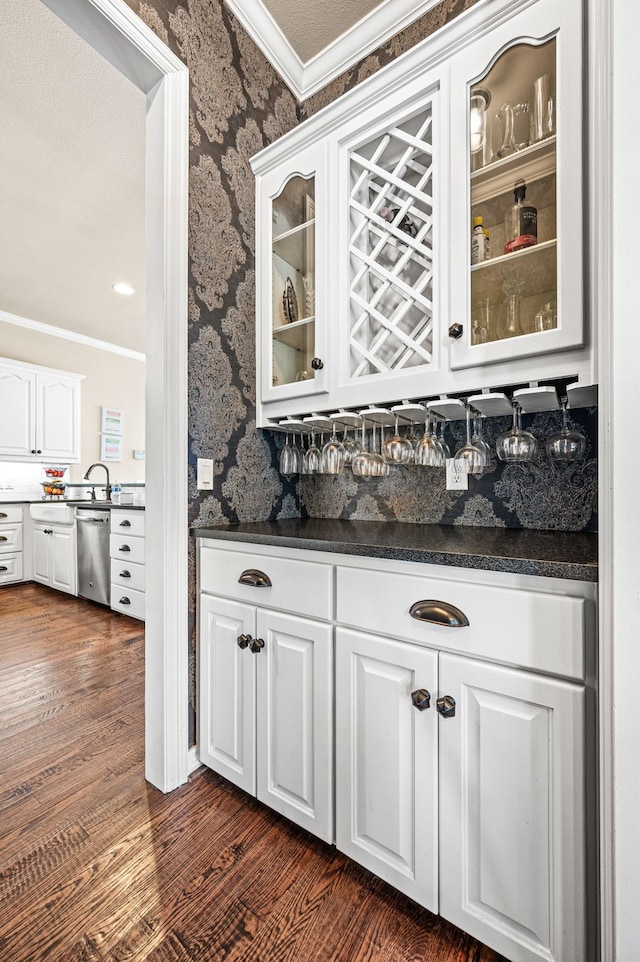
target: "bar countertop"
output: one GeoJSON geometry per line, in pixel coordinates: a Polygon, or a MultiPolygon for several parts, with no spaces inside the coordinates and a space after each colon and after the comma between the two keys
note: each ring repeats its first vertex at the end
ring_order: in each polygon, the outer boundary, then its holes
{"type": "Polygon", "coordinates": [[[478,527],[445,526],[390,522],[314,519],[287,519],[273,522],[257,522],[215,527],[191,527],[191,534],[196,537],[276,546],[450,566],[594,582],[598,581],[597,534],[593,533],[478,527]]]}

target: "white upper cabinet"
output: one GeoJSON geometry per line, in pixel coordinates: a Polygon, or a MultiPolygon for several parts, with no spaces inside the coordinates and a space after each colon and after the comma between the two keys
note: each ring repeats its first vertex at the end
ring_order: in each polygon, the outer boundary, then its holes
{"type": "Polygon", "coordinates": [[[581,0],[487,0],[456,19],[260,153],[252,162],[257,179],[258,426],[270,426],[283,418],[459,393],[561,377],[593,381],[593,355],[583,313],[582,36],[581,0]]]}
{"type": "Polygon", "coordinates": [[[64,463],[77,462],[80,458],[80,393],[82,376],[53,370],[10,360],[0,359],[0,409],[3,413],[0,423],[0,458],[9,460],[60,461],[64,463]]]}

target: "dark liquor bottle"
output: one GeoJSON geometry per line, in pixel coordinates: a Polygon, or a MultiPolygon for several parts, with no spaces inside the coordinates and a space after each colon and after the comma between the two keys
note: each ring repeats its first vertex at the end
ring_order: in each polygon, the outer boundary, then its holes
{"type": "Polygon", "coordinates": [[[514,203],[505,216],[505,239],[504,254],[510,253],[537,244],[537,209],[533,206],[525,204],[526,186],[524,180],[520,180],[515,183],[514,194],[514,203]]]}

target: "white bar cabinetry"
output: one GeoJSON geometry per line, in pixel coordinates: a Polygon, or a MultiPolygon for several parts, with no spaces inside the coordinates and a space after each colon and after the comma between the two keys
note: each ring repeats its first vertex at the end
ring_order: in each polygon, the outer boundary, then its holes
{"type": "Polygon", "coordinates": [[[110,549],[111,609],[141,620],[145,620],[145,514],[144,510],[128,511],[113,507],[110,512],[110,549]]]}
{"type": "Polygon", "coordinates": [[[23,580],[24,572],[24,554],[23,550],[24,542],[24,509],[22,505],[4,505],[0,503],[0,585],[18,582],[23,580]]]}
{"type": "Polygon", "coordinates": [[[335,841],[338,848],[430,910],[439,913],[514,962],[594,960],[586,935],[587,865],[587,760],[595,747],[586,740],[594,648],[595,585],[481,571],[470,580],[465,570],[413,563],[351,558],[327,553],[319,566],[316,552],[199,539],[200,757],[203,762],[322,837],[333,840],[299,817],[300,802],[319,758],[333,779],[330,746],[324,747],[332,716],[323,708],[335,685],[335,841]],[[252,569],[295,576],[273,581],[273,591],[236,584],[249,559],[252,569]],[[309,603],[324,621],[299,616],[309,603]],[[260,607],[245,601],[250,591],[266,600],[260,607]],[[286,790],[296,795],[297,805],[287,806],[286,790]]]}

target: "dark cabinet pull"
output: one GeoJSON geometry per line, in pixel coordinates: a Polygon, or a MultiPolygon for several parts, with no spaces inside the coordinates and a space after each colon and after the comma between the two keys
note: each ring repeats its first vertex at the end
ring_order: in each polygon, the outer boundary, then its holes
{"type": "Polygon", "coordinates": [[[0,541],[5,542],[9,540],[6,536],[2,535],[0,535],[0,541]]]}
{"type": "Polygon", "coordinates": [[[437,698],[436,706],[439,713],[445,718],[454,717],[456,713],[456,702],[453,696],[447,695],[437,698]]]}
{"type": "Polygon", "coordinates": [[[436,600],[423,600],[413,604],[410,609],[410,616],[417,620],[447,627],[460,627],[469,626],[469,621],[466,616],[460,609],[449,603],[436,600]]]}
{"type": "Polygon", "coordinates": [[[130,546],[126,544],[121,546],[118,550],[121,552],[130,552],[131,550],[130,546]]]}
{"type": "Polygon", "coordinates": [[[241,634],[237,640],[238,647],[242,649],[246,649],[252,640],[252,636],[249,634],[241,634]]]}
{"type": "Polygon", "coordinates": [[[131,603],[130,599],[128,597],[124,596],[120,599],[119,603],[125,605],[130,605],[131,603]]]}
{"type": "Polygon", "coordinates": [[[268,575],[257,569],[246,569],[241,574],[238,580],[238,583],[243,585],[255,587],[271,587],[272,583],[268,575]]]}
{"type": "Polygon", "coordinates": [[[130,527],[131,526],[131,522],[129,520],[125,519],[120,522],[119,525],[120,526],[130,527]]]}
{"type": "Polygon", "coordinates": [[[127,578],[131,578],[131,574],[128,570],[124,570],[120,572],[120,577],[127,578]]]}
{"type": "Polygon", "coordinates": [[[0,566],[0,571],[5,571],[9,570],[7,566],[0,566]]]}
{"type": "Polygon", "coordinates": [[[258,653],[264,648],[265,644],[264,640],[259,638],[255,638],[250,641],[249,646],[252,653],[258,653]]]}
{"type": "Polygon", "coordinates": [[[0,512],[0,518],[6,518],[9,516],[4,512],[0,512]]]}
{"type": "Polygon", "coordinates": [[[416,710],[423,711],[430,708],[430,702],[431,696],[429,691],[425,689],[419,689],[412,692],[411,695],[413,706],[418,709],[416,710]]]}

